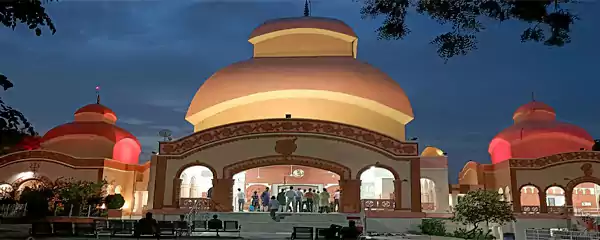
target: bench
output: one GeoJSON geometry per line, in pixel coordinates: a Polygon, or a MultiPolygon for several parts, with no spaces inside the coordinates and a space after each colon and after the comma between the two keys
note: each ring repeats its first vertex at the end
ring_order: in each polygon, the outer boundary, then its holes
{"type": "MultiPolygon", "coordinates": [[[[331,228],[316,228],[315,231],[315,239],[327,239],[329,232],[327,232],[331,230],[331,228]]],[[[340,238],[340,234],[339,231],[335,231],[333,236],[331,237],[336,237],[334,238],[338,239],[340,238]]]]}
{"type": "Polygon", "coordinates": [[[295,239],[310,239],[310,240],[314,239],[314,228],[310,227],[293,227],[293,231],[291,237],[292,240],[295,239]]]}
{"type": "Polygon", "coordinates": [[[30,235],[36,237],[50,236],[54,235],[52,224],[49,222],[33,222],[31,227],[30,230],[30,235]]]}
{"type": "Polygon", "coordinates": [[[215,232],[218,237],[220,232],[233,233],[237,233],[239,238],[240,237],[241,231],[241,226],[238,221],[224,221],[222,222],[222,226],[208,226],[208,221],[202,220],[196,220],[198,221],[193,221],[190,230],[190,232],[215,232]]]}
{"type": "Polygon", "coordinates": [[[158,226],[159,230],[158,231],[161,236],[166,236],[164,235],[170,236],[174,236],[176,235],[175,224],[171,221],[158,221],[158,226]]]}

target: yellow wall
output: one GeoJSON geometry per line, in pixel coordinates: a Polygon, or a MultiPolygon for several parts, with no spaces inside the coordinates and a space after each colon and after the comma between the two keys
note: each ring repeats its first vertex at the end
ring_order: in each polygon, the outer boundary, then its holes
{"type": "Polygon", "coordinates": [[[391,118],[365,108],[354,105],[339,102],[320,99],[276,99],[250,103],[246,105],[236,107],[223,111],[205,119],[199,124],[195,126],[195,131],[197,131],[230,123],[252,120],[274,118],[284,118],[286,113],[292,114],[292,118],[299,118],[316,119],[337,122],[361,127],[384,134],[385,134],[400,140],[405,140],[405,126],[391,118]]]}
{"type": "Polygon", "coordinates": [[[341,39],[319,34],[303,34],[298,34],[286,35],[273,38],[254,44],[254,57],[275,57],[298,56],[353,56],[354,47],[352,42],[345,41],[341,39]]]}

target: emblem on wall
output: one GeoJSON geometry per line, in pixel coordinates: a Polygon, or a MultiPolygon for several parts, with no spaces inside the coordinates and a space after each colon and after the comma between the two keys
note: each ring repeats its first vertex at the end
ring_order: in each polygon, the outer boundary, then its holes
{"type": "Polygon", "coordinates": [[[590,163],[586,163],[582,165],[580,169],[583,171],[585,177],[586,176],[591,176],[593,173],[592,165],[590,163]]]}
{"type": "Polygon", "coordinates": [[[282,155],[287,157],[291,155],[297,150],[297,146],[295,142],[298,138],[293,138],[289,139],[277,140],[275,144],[275,152],[282,155]]]}
{"type": "Polygon", "coordinates": [[[303,177],[304,175],[304,171],[301,169],[296,169],[292,172],[292,176],[299,178],[303,177]]]}

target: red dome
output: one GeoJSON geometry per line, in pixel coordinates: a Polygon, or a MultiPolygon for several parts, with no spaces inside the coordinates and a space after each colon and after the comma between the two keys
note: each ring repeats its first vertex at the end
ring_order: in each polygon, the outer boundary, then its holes
{"type": "Polygon", "coordinates": [[[492,163],[499,163],[511,158],[537,158],[557,154],[563,152],[569,152],[580,151],[582,148],[590,150],[594,143],[592,136],[584,129],[572,124],[556,121],[556,113],[552,107],[541,102],[533,101],[518,108],[515,112],[513,116],[515,123],[502,131],[490,142],[488,151],[492,159],[492,163]]]}
{"type": "Polygon", "coordinates": [[[139,146],[140,144],[136,137],[127,131],[119,127],[109,123],[101,122],[72,122],[61,125],[50,130],[42,137],[42,142],[45,142],[55,138],[64,136],[69,135],[78,135],[83,134],[90,135],[94,135],[103,137],[115,143],[123,139],[131,139],[135,141],[139,146]]]}
{"type": "Polygon", "coordinates": [[[75,114],[84,113],[90,113],[109,114],[116,115],[111,109],[103,105],[99,104],[89,104],[78,109],[75,113],[75,114]]]}

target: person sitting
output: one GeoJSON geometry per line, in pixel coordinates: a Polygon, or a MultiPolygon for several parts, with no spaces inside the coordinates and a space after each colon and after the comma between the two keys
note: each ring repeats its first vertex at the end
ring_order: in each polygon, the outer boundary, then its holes
{"type": "Polygon", "coordinates": [[[156,236],[157,239],[160,239],[160,234],[157,221],[153,219],[152,214],[151,212],[147,212],[145,216],[146,217],[139,220],[135,229],[135,235],[138,239],[141,235],[151,235],[156,236]]]}
{"type": "Polygon", "coordinates": [[[213,215],[213,219],[209,220],[207,223],[208,229],[211,230],[216,230],[217,238],[219,235],[219,229],[220,231],[223,227],[223,222],[219,219],[218,218],[217,214],[213,215]]]}
{"type": "Polygon", "coordinates": [[[180,215],[180,219],[179,220],[175,222],[175,225],[178,236],[182,236],[185,233],[189,235],[191,229],[190,229],[187,221],[185,221],[185,215],[180,215]]]}
{"type": "Polygon", "coordinates": [[[340,225],[332,224],[331,224],[329,228],[325,230],[322,231],[322,232],[324,239],[340,239],[340,237],[338,235],[340,231],[342,228],[340,225]]]}
{"type": "Polygon", "coordinates": [[[354,220],[350,220],[349,222],[349,226],[347,227],[343,227],[340,232],[340,238],[343,239],[357,239],[360,234],[360,232],[356,226],[356,222],[354,220]]]}

